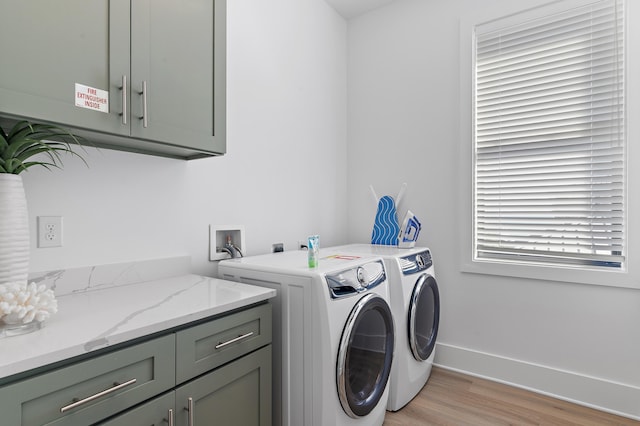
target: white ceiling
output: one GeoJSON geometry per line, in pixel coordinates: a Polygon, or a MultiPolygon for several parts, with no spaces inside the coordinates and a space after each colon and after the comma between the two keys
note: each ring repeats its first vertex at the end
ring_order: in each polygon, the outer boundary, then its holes
{"type": "Polygon", "coordinates": [[[324,0],[329,4],[341,15],[346,19],[349,19],[385,5],[391,3],[396,0],[324,0]]]}

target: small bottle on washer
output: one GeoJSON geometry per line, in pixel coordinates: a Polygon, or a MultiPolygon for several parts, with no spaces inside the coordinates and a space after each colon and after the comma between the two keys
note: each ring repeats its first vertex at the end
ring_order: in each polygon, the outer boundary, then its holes
{"type": "Polygon", "coordinates": [[[314,268],[318,266],[319,248],[319,235],[308,236],[308,245],[307,243],[308,251],[308,264],[309,268],[314,268]]]}

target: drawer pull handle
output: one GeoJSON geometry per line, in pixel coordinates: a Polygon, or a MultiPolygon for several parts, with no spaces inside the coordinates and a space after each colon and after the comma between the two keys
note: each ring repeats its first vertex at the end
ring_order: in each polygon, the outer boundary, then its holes
{"type": "Polygon", "coordinates": [[[114,392],[136,383],[137,380],[135,378],[121,384],[114,384],[114,386],[110,388],[97,393],[93,395],[77,401],[70,404],[61,408],[60,411],[62,413],[66,413],[65,412],[92,401],[114,392]]]}
{"type": "Polygon", "coordinates": [[[219,349],[247,338],[253,335],[254,333],[255,332],[250,332],[245,334],[244,334],[225,342],[221,342],[215,346],[215,349],[219,349]]]}

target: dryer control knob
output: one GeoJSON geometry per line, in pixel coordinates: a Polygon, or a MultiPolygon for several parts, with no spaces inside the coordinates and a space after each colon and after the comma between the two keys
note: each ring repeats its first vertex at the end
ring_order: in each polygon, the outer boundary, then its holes
{"type": "Polygon", "coordinates": [[[358,267],[357,270],[356,274],[357,280],[362,287],[367,287],[369,283],[368,278],[366,272],[363,267],[358,267]]]}

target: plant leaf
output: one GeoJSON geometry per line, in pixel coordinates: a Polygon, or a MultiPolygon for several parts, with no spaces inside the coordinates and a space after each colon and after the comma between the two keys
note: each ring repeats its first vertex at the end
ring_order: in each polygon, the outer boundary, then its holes
{"type": "Polygon", "coordinates": [[[52,167],[61,168],[62,162],[61,153],[68,153],[79,158],[88,166],[84,158],[73,149],[71,144],[77,145],[81,149],[86,152],[81,142],[81,138],[61,127],[55,125],[39,123],[33,123],[23,120],[14,124],[9,133],[5,135],[4,131],[0,128],[1,137],[0,142],[0,156],[2,168],[0,172],[17,174],[35,165],[40,165],[48,169],[52,167]],[[35,155],[47,155],[50,161],[25,161],[35,155]]]}

